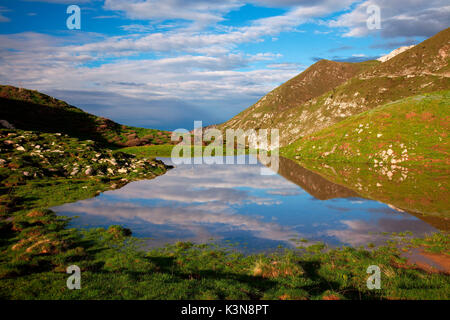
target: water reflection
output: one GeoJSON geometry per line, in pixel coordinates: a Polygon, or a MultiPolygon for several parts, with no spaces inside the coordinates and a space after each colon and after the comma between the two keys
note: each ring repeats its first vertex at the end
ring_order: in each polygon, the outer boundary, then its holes
{"type": "Polygon", "coordinates": [[[302,167],[294,161],[281,157],[280,158],[280,164],[278,173],[285,178],[294,183],[318,199],[325,200],[336,198],[360,197],[357,193],[338,184],[332,183],[319,175],[302,167]]]}
{"type": "Polygon", "coordinates": [[[354,164],[336,163],[332,165],[318,162],[305,162],[301,165],[318,173],[326,179],[358,193],[360,197],[376,200],[387,204],[389,208],[399,212],[406,212],[413,215],[440,230],[450,230],[450,170],[446,167],[429,165],[404,167],[398,165],[372,166],[361,164],[354,164]]]}
{"type": "MultiPolygon", "coordinates": [[[[64,205],[53,209],[61,215],[80,216],[71,223],[76,227],[106,227],[111,224],[120,224],[132,229],[135,236],[153,238],[148,244],[155,246],[177,241],[207,242],[213,239],[221,243],[226,241],[239,242],[241,250],[256,251],[269,250],[281,245],[291,247],[296,245],[295,239],[305,238],[314,241],[323,241],[333,245],[349,244],[354,245],[382,241],[380,234],[370,233],[411,231],[419,235],[434,230],[431,226],[411,215],[396,210],[384,204],[360,197],[357,193],[338,184],[333,183],[289,160],[281,159],[279,175],[268,176],[260,175],[261,165],[180,165],[154,180],[133,182],[118,190],[106,192],[95,198],[64,205]]],[[[170,163],[170,159],[162,159],[165,163],[170,163]]]]}

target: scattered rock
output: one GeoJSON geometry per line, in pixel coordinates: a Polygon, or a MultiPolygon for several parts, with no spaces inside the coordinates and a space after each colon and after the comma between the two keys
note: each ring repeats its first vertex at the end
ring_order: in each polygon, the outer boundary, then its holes
{"type": "Polygon", "coordinates": [[[0,125],[5,128],[8,129],[15,129],[15,127],[7,121],[5,120],[0,120],[0,125]]]}
{"type": "Polygon", "coordinates": [[[90,167],[86,169],[85,173],[88,177],[89,176],[93,175],[94,171],[94,169],[90,167]]]}

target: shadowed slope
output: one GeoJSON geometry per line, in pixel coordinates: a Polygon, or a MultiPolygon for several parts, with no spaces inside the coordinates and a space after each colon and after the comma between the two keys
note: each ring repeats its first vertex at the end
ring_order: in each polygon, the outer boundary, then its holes
{"type": "Polygon", "coordinates": [[[89,139],[99,142],[105,145],[120,147],[127,146],[134,146],[152,144],[165,144],[170,143],[170,132],[151,129],[138,128],[122,125],[108,119],[90,114],[83,111],[62,101],[36,91],[8,86],[0,86],[0,119],[9,121],[15,128],[24,130],[45,132],[50,133],[63,133],[82,140],[89,139]]]}

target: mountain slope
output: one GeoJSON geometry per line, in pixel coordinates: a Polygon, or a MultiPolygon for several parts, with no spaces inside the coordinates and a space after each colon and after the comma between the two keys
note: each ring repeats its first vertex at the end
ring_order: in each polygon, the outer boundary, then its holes
{"type": "Polygon", "coordinates": [[[348,118],[334,125],[300,139],[286,147],[282,148],[282,154],[290,158],[303,159],[320,159],[331,162],[335,161],[365,163],[372,163],[381,168],[386,167],[383,171],[387,174],[390,170],[390,165],[398,166],[408,164],[419,164],[450,165],[450,133],[450,90],[445,91],[414,96],[380,106],[373,109],[348,118]]]}
{"type": "Polygon", "coordinates": [[[223,129],[232,128],[240,128],[244,129],[253,128],[265,128],[272,125],[273,119],[279,113],[301,107],[306,102],[321,95],[356,75],[366,68],[379,63],[375,61],[360,63],[350,63],[321,60],[311,66],[303,72],[280,86],[265,96],[252,106],[218,127],[223,129]]]}
{"type": "Polygon", "coordinates": [[[154,144],[165,144],[170,143],[170,132],[151,129],[138,128],[121,125],[108,119],[90,114],[83,111],[62,101],[36,91],[10,86],[0,86],[0,119],[5,120],[18,129],[51,133],[63,133],[82,140],[90,139],[106,145],[121,147],[154,144]]]}
{"type": "MultiPolygon", "coordinates": [[[[318,73],[310,83],[299,82],[297,87],[291,85],[287,82],[264,97],[256,104],[220,126],[221,129],[234,128],[250,129],[267,128],[278,128],[280,132],[280,140],[281,146],[285,146],[301,137],[318,131],[341,121],[348,117],[371,109],[383,104],[414,95],[443,90],[450,88],[450,44],[450,27],[412,48],[401,53],[383,63],[377,61],[373,62],[369,61],[362,64],[356,64],[359,68],[352,77],[345,80],[345,76],[340,79],[344,82],[333,87],[333,83],[329,82],[330,87],[322,86],[327,91],[319,96],[315,96],[311,89],[324,78],[329,78],[328,74],[324,72],[318,73]],[[283,107],[283,97],[295,97],[290,102],[293,107],[283,107]],[[301,98],[295,100],[296,92],[308,91],[308,95],[303,93],[301,98]],[[272,106],[267,109],[266,105],[272,106]]],[[[297,77],[306,77],[307,70],[297,77]]]]}

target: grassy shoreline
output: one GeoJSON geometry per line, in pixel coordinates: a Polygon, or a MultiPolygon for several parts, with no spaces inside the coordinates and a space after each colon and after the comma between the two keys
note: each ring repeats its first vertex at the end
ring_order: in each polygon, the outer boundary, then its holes
{"type": "Polygon", "coordinates": [[[450,284],[448,275],[426,271],[408,264],[401,256],[403,250],[420,247],[439,255],[449,252],[450,237],[445,233],[431,235],[423,239],[398,239],[378,248],[353,248],[347,247],[330,249],[321,244],[306,244],[297,250],[289,249],[268,254],[243,255],[232,248],[218,247],[212,244],[195,244],[183,242],[145,252],[141,250],[141,240],[130,236],[132,231],[115,225],[108,228],[80,229],[68,228],[69,218],[58,216],[47,208],[60,204],[92,197],[106,190],[117,188],[133,180],[154,178],[165,172],[166,166],[149,159],[142,168],[137,165],[142,158],[113,153],[92,145],[88,148],[51,156],[53,139],[58,139],[57,146],[84,143],[65,137],[23,132],[13,135],[6,133],[2,140],[2,157],[7,160],[7,169],[2,171],[6,178],[2,179],[0,229],[0,299],[304,299],[449,299],[450,284]],[[368,290],[366,284],[367,266],[380,265],[383,280],[381,290],[368,290]],[[82,290],[68,290],[66,268],[72,264],[81,267],[82,290]],[[108,167],[97,166],[93,172],[83,159],[94,159],[96,154],[101,154],[98,158],[118,162],[113,174],[108,175],[108,167]],[[66,162],[71,164],[57,172],[49,171],[53,166],[51,161],[66,162]],[[118,174],[121,162],[136,165],[137,169],[118,174]],[[17,147],[21,135],[36,139],[32,149],[27,139],[17,147]],[[23,175],[24,171],[34,169],[37,176],[23,175]],[[77,173],[72,175],[75,158],[79,164],[77,173]],[[44,150],[31,156],[29,150],[44,150]],[[38,141],[41,149],[35,148],[38,141]]]}

